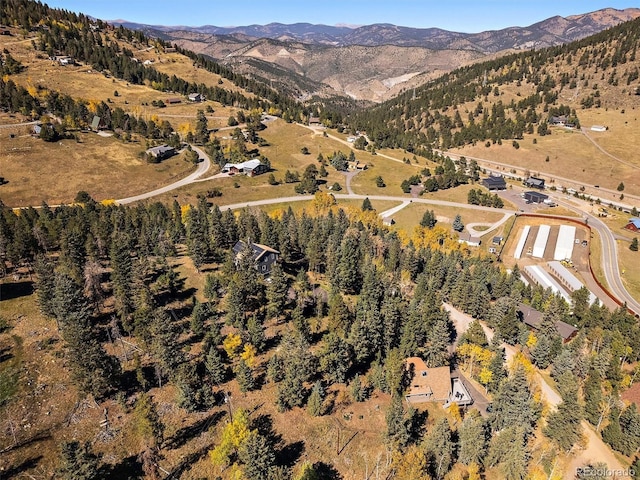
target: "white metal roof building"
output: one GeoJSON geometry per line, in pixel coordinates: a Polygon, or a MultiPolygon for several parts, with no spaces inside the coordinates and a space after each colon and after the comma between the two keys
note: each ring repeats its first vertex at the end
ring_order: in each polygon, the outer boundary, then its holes
{"type": "Polygon", "coordinates": [[[520,237],[516,247],[515,253],[514,254],[514,258],[518,259],[521,258],[523,250],[531,228],[529,225],[526,225],[523,230],[520,237]]]}
{"type": "Polygon", "coordinates": [[[567,260],[571,259],[575,240],[576,226],[562,225],[560,227],[554,254],[554,260],[567,260]]]}
{"type": "Polygon", "coordinates": [[[571,298],[567,292],[556,280],[552,278],[550,274],[537,265],[525,266],[524,270],[533,282],[541,286],[545,289],[550,289],[555,294],[560,294],[565,301],[570,305],[572,304],[571,298]]]}
{"type": "Polygon", "coordinates": [[[550,225],[540,225],[535,241],[532,253],[532,256],[536,258],[543,258],[546,247],[547,242],[550,234],[550,225]]]}
{"type": "MultiPolygon", "coordinates": [[[[584,286],[582,282],[561,263],[558,261],[550,261],[548,264],[551,273],[560,280],[560,283],[566,287],[571,292],[578,290],[584,286]]],[[[589,303],[593,304],[597,299],[596,295],[589,291],[589,303]]]]}

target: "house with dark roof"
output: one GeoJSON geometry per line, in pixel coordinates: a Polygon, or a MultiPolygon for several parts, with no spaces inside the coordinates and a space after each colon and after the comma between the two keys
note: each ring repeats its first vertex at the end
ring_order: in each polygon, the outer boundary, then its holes
{"type": "Polygon", "coordinates": [[[503,176],[494,176],[492,175],[487,178],[483,179],[482,182],[483,186],[484,186],[490,190],[502,190],[506,189],[506,182],[503,176]]]}
{"type": "MultiPolygon", "coordinates": [[[[543,319],[543,314],[535,309],[523,303],[519,303],[517,313],[518,318],[526,324],[532,330],[537,331],[541,326],[543,319]]],[[[555,326],[564,343],[570,341],[578,332],[577,328],[563,321],[557,321],[555,326]]]]}
{"type": "Polygon", "coordinates": [[[203,101],[206,99],[205,98],[202,94],[198,93],[192,93],[188,95],[188,97],[189,101],[198,103],[203,101]]]}
{"type": "Polygon", "coordinates": [[[160,160],[168,158],[176,154],[176,149],[167,145],[161,145],[159,146],[153,147],[146,150],[146,153],[155,159],[160,160]]]}
{"type": "Polygon", "coordinates": [[[411,403],[418,403],[433,402],[440,403],[445,407],[453,403],[463,406],[469,405],[473,403],[473,399],[467,389],[459,378],[452,378],[449,366],[428,368],[423,360],[418,357],[411,357],[406,360],[406,368],[408,373],[412,378],[409,389],[405,396],[406,400],[411,403]]]}
{"type": "Polygon", "coordinates": [[[240,240],[234,245],[233,250],[235,257],[235,263],[238,265],[243,256],[247,254],[251,254],[254,267],[259,273],[266,276],[270,274],[274,263],[278,262],[278,257],[280,252],[268,246],[251,242],[245,242],[240,240]]]}
{"type": "Polygon", "coordinates": [[[639,232],[640,230],[640,218],[632,217],[624,228],[630,230],[634,232],[639,232]]]}
{"type": "Polygon", "coordinates": [[[526,191],[528,192],[524,192],[523,196],[526,201],[530,203],[535,203],[540,204],[542,203],[549,198],[549,196],[540,192],[530,191],[526,191]]]}
{"type": "Polygon", "coordinates": [[[528,177],[528,178],[524,180],[523,184],[528,187],[531,188],[545,189],[545,180],[540,178],[534,177],[528,177]]]}

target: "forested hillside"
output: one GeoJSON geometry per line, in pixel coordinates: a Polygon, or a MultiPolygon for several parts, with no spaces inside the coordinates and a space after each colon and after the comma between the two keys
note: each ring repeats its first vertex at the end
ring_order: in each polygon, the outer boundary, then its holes
{"type": "MultiPolygon", "coordinates": [[[[504,471],[506,478],[517,478],[540,461],[570,450],[580,437],[580,404],[588,421],[607,424],[603,435],[617,449],[632,455],[640,435],[613,410],[608,421],[603,399],[629,383],[629,366],[640,354],[638,323],[622,310],[611,312],[601,307],[588,307],[586,297],[575,295],[572,315],[563,301],[538,287],[524,287],[516,271],[509,274],[485,259],[470,255],[438,227],[420,227],[419,243],[404,244],[365,212],[351,214],[329,207],[321,193],[314,214],[295,215],[289,210],[276,217],[244,210],[237,215],[201,204],[185,208],[156,204],[134,207],[102,206],[90,200],[84,206],[32,209],[16,213],[4,208],[0,220],[3,271],[12,275],[33,269],[39,311],[17,321],[10,306],[2,327],[18,339],[33,317],[47,320],[48,329],[19,344],[3,335],[3,350],[42,365],[61,359],[40,372],[3,369],[3,417],[17,419],[23,402],[33,394],[40,404],[28,414],[31,430],[18,429],[3,441],[6,468],[24,468],[33,446],[42,445],[44,471],[71,472],[93,468],[90,478],[119,478],[129,464],[128,478],[158,475],[158,469],[182,472],[193,469],[191,478],[223,471],[225,464],[246,478],[290,478],[287,472],[314,469],[335,472],[326,478],[347,478],[342,459],[300,425],[304,418],[330,418],[368,404],[386,405],[380,413],[369,413],[371,422],[382,424],[377,434],[364,433],[356,444],[374,456],[387,450],[393,459],[380,467],[397,478],[442,478],[448,470],[486,469],[488,479],[504,471]],[[493,396],[494,411],[485,418],[468,414],[462,423],[442,422],[406,409],[400,401],[405,387],[404,358],[420,354],[431,367],[463,362],[493,396]],[[231,248],[239,239],[253,239],[280,251],[282,262],[267,281],[256,272],[248,254],[235,263],[231,248]],[[457,356],[448,349],[456,333],[441,301],[447,301],[496,329],[492,343],[475,326],[459,340],[457,356]],[[549,369],[565,400],[557,414],[543,413],[530,364],[549,369]],[[516,306],[521,300],[545,312],[542,334],[534,336],[515,318],[516,306]],[[108,436],[89,413],[73,412],[73,397],[88,395],[107,408],[108,436]],[[232,392],[234,428],[249,428],[247,436],[229,439],[222,421],[225,392],[232,392]],[[565,346],[552,325],[563,319],[579,325],[581,334],[565,346]],[[501,342],[522,345],[524,355],[507,369],[501,342]],[[175,422],[213,419],[206,428],[187,434],[175,422]],[[181,253],[185,248],[197,270],[185,278],[181,253]],[[287,442],[302,444],[294,458],[287,454],[287,442]],[[75,441],[91,440],[96,434],[102,439],[79,449],[75,441]],[[72,426],[56,424],[69,415],[76,419],[72,426]],[[51,403],[60,385],[69,392],[51,403]],[[266,429],[257,420],[266,417],[272,426],[266,429]],[[258,408],[261,415],[244,416],[258,408]]],[[[638,413],[628,408],[623,415],[639,421],[638,413]]]]}
{"type": "Polygon", "coordinates": [[[365,130],[377,147],[397,147],[409,149],[429,147],[446,149],[481,142],[497,143],[506,140],[522,140],[525,135],[545,136],[548,132],[549,121],[552,116],[567,116],[570,123],[580,127],[580,110],[585,109],[634,107],[640,105],[638,93],[640,59],[636,55],[639,45],[640,19],[636,19],[582,40],[562,46],[513,54],[458,69],[422,87],[411,90],[396,98],[373,108],[352,115],[348,122],[352,130],[365,130]]]}

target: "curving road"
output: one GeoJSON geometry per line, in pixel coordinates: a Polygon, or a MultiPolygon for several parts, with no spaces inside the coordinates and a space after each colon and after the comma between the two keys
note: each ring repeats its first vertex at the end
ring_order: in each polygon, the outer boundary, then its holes
{"type": "Polygon", "coordinates": [[[211,161],[208,155],[200,148],[192,146],[193,150],[198,153],[203,160],[199,163],[197,169],[188,176],[171,184],[149,192],[134,196],[115,200],[116,204],[126,204],[141,200],[147,199],[167,192],[189,184],[194,182],[205,173],[208,171],[211,165],[211,161]]]}
{"type": "MultiPolygon", "coordinates": [[[[604,461],[609,468],[622,470],[623,466],[609,446],[599,437],[588,423],[582,420],[583,435],[587,440],[586,448],[579,450],[565,469],[565,473],[573,473],[579,467],[594,461],[604,461]]],[[[474,319],[449,304],[444,303],[443,307],[449,314],[458,336],[465,332],[474,319]]],[[[562,401],[561,397],[545,380],[536,367],[535,372],[536,382],[540,385],[542,397],[548,405],[555,409],[562,401]]],[[[513,346],[504,343],[500,345],[504,348],[507,362],[511,361],[518,351],[513,346]]],[[[489,342],[493,337],[493,332],[484,322],[480,322],[489,342]]]]}
{"type": "Polygon", "coordinates": [[[557,202],[564,207],[581,214],[591,228],[596,230],[599,234],[602,242],[602,265],[606,281],[611,292],[620,300],[626,304],[628,308],[636,315],[640,315],[640,304],[626,289],[621,279],[618,261],[617,245],[616,238],[607,225],[602,222],[599,218],[583,211],[560,199],[555,198],[557,202]]]}

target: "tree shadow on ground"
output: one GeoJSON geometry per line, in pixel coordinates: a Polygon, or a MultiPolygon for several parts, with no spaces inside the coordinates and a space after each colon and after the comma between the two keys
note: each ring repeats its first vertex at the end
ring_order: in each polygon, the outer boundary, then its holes
{"type": "Polygon", "coordinates": [[[97,478],[104,480],[131,480],[144,478],[144,473],[136,455],[124,458],[120,463],[115,465],[103,464],[97,473],[96,479],[97,478]]]}
{"type": "Polygon", "coordinates": [[[0,283],[0,299],[4,300],[8,300],[31,295],[34,290],[33,286],[35,282],[29,281],[19,281],[21,282],[0,283]]]}
{"type": "Polygon", "coordinates": [[[0,474],[0,479],[7,479],[24,477],[25,478],[31,477],[27,475],[20,475],[31,469],[35,468],[43,457],[42,455],[35,457],[31,458],[24,461],[20,464],[14,467],[11,467],[7,470],[3,470],[0,474]]]}
{"type": "Polygon", "coordinates": [[[163,447],[169,449],[174,449],[179,448],[198,435],[207,430],[219,422],[221,418],[225,416],[225,413],[221,411],[216,411],[210,415],[199,420],[192,425],[183,428],[177,431],[172,438],[165,440],[163,447]]]}

